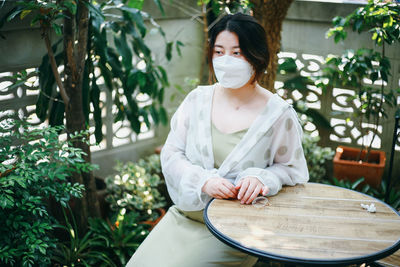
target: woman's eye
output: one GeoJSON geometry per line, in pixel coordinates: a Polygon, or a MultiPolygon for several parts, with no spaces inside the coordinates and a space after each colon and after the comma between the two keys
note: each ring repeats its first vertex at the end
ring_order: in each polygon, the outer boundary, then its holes
{"type": "Polygon", "coordinates": [[[215,51],[215,54],[220,55],[222,54],[222,51],[215,51]]]}
{"type": "Polygon", "coordinates": [[[239,52],[234,52],[232,53],[236,56],[240,56],[242,54],[239,52]]]}

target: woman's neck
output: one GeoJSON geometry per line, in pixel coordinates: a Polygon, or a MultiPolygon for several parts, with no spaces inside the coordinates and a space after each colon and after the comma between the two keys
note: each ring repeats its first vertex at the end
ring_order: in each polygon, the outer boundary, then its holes
{"type": "Polygon", "coordinates": [[[245,85],[242,87],[235,89],[221,87],[222,94],[226,96],[229,100],[230,99],[240,102],[247,102],[254,97],[259,89],[259,86],[257,82],[253,82],[255,83],[249,83],[245,85]]]}

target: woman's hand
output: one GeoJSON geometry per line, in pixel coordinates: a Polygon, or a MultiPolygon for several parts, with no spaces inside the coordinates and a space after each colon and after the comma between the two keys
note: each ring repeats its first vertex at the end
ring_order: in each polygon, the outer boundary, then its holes
{"type": "Polygon", "coordinates": [[[226,179],[221,177],[216,177],[210,179],[206,181],[202,188],[202,191],[212,197],[219,199],[221,199],[236,198],[237,194],[237,189],[236,191],[235,186],[226,179]]]}
{"type": "Polygon", "coordinates": [[[268,187],[263,185],[257,178],[253,177],[246,177],[239,181],[240,182],[236,185],[235,189],[239,191],[237,195],[237,199],[241,200],[241,204],[250,204],[260,193],[264,196],[268,193],[269,189],[268,187]]]}

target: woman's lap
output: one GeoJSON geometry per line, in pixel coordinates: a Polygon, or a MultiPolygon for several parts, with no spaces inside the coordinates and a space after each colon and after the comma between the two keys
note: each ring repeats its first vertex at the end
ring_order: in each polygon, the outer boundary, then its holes
{"type": "Polygon", "coordinates": [[[258,259],[247,255],[224,244],[214,237],[208,230],[204,224],[185,217],[175,206],[171,207],[163,218],[151,232],[138,249],[127,264],[128,267],[144,267],[149,266],[181,267],[189,266],[187,267],[227,266],[253,266],[258,259]]]}

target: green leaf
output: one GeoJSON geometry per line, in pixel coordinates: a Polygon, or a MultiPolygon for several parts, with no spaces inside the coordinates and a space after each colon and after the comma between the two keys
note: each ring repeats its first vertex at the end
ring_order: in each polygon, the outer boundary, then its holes
{"type": "Polygon", "coordinates": [[[361,32],[362,30],[363,23],[363,19],[357,19],[354,24],[353,29],[355,31],[361,32]]]}
{"type": "Polygon", "coordinates": [[[168,123],[168,117],[167,112],[164,107],[161,106],[159,111],[160,119],[160,120],[163,125],[167,125],[168,123]]]}
{"type": "Polygon", "coordinates": [[[145,37],[147,30],[145,25],[144,22],[143,18],[140,12],[140,11],[133,13],[132,15],[137,27],[138,27],[142,37],[143,38],[145,37]]]}
{"type": "Polygon", "coordinates": [[[170,61],[172,57],[172,50],[173,42],[168,42],[166,46],[166,50],[165,54],[168,61],[170,61]]]}
{"type": "Polygon", "coordinates": [[[74,15],[76,14],[77,10],[77,5],[75,1],[63,1],[62,4],[74,15]]]}
{"type": "Polygon", "coordinates": [[[156,125],[159,124],[160,119],[159,114],[157,111],[156,107],[153,105],[152,104],[149,108],[150,113],[154,122],[156,125]]]}
{"type": "Polygon", "coordinates": [[[306,110],[305,113],[308,117],[312,118],[313,123],[317,126],[331,131],[333,128],[330,124],[329,120],[325,118],[323,114],[322,114],[317,110],[310,108],[306,110]]]}
{"type": "Polygon", "coordinates": [[[62,31],[61,27],[57,24],[56,23],[52,23],[52,27],[55,31],[56,34],[60,36],[62,35],[62,31]]]}
{"type": "Polygon", "coordinates": [[[57,98],[55,98],[59,101],[53,101],[51,109],[49,113],[49,123],[51,126],[55,126],[64,125],[64,118],[65,108],[64,103],[63,103],[60,101],[61,97],[59,94],[57,98]]]}
{"type": "Polygon", "coordinates": [[[297,76],[292,78],[285,81],[283,87],[283,88],[291,90],[298,90],[301,92],[305,92],[309,90],[307,87],[307,85],[312,83],[312,82],[308,77],[304,77],[304,76],[299,75],[297,76]]]}
{"type": "MultiPolygon", "coordinates": [[[[124,70],[122,69],[122,65],[119,59],[120,54],[119,56],[118,54],[114,49],[110,48],[107,50],[108,58],[108,62],[107,62],[111,67],[111,71],[114,76],[114,78],[119,78],[120,80],[124,80],[125,74],[124,70]]],[[[129,69],[126,70],[129,71],[129,69]]]]}
{"type": "Polygon", "coordinates": [[[152,127],[151,126],[151,124],[148,117],[148,114],[145,109],[141,109],[139,110],[139,114],[143,119],[143,120],[148,128],[152,127]]]}
{"type": "Polygon", "coordinates": [[[363,181],[364,183],[365,178],[363,177],[361,177],[352,184],[350,189],[351,189],[355,190],[363,181]]]}
{"type": "Polygon", "coordinates": [[[8,15],[7,20],[9,22],[13,19],[19,14],[22,12],[22,7],[17,7],[14,11],[9,14],[11,15],[8,15]]]}
{"type": "MultiPolygon", "coordinates": [[[[8,19],[10,15],[16,11],[16,10],[20,10],[22,8],[19,6],[17,6],[13,8],[4,15],[1,17],[0,18],[0,28],[1,30],[3,26],[6,22],[10,21],[8,19]]],[[[0,36],[4,39],[6,38],[0,34],[0,36]]],[[[4,4],[4,1],[3,2],[4,4]]]]}
{"type": "Polygon", "coordinates": [[[158,95],[158,100],[160,104],[162,104],[164,100],[165,88],[163,87],[159,90],[158,95]]]}
{"type": "Polygon", "coordinates": [[[127,80],[127,86],[131,91],[132,94],[136,88],[138,84],[138,80],[137,75],[138,77],[137,73],[140,72],[136,69],[132,69],[129,74],[127,80]]]}
{"type": "Polygon", "coordinates": [[[42,253],[44,256],[46,253],[46,249],[42,246],[38,246],[38,248],[41,254],[42,253]]]}
{"type": "Polygon", "coordinates": [[[101,9],[95,6],[89,1],[82,1],[82,2],[89,10],[92,15],[98,19],[104,20],[105,16],[103,14],[101,9]]]}
{"type": "Polygon", "coordinates": [[[180,41],[176,41],[176,50],[179,56],[181,57],[182,55],[180,47],[182,47],[185,45],[180,41]]]}
{"type": "Polygon", "coordinates": [[[144,73],[140,71],[138,71],[136,76],[140,87],[141,89],[141,90],[145,91],[147,80],[147,75],[144,73]]]}
{"type": "Polygon", "coordinates": [[[127,5],[128,7],[137,9],[142,10],[143,5],[144,1],[145,0],[128,0],[127,3],[127,5]]]}
{"type": "Polygon", "coordinates": [[[334,37],[334,42],[337,43],[341,40],[341,35],[337,33],[336,33],[334,37]]]}
{"type": "Polygon", "coordinates": [[[20,19],[23,20],[25,17],[26,16],[31,13],[32,10],[23,10],[20,15],[20,19]]]}
{"type": "Polygon", "coordinates": [[[168,87],[169,85],[169,83],[167,73],[163,67],[161,66],[157,66],[157,67],[161,74],[161,82],[163,86],[168,87]]]}
{"type": "Polygon", "coordinates": [[[137,33],[135,28],[133,27],[127,27],[127,29],[132,36],[133,38],[133,45],[132,45],[136,55],[141,58],[143,58],[143,55],[141,55],[143,52],[145,59],[146,57],[147,61],[152,62],[151,56],[151,52],[149,48],[146,45],[143,40],[137,33]]]}
{"type": "Polygon", "coordinates": [[[370,77],[372,82],[374,83],[378,78],[378,72],[374,72],[372,73],[371,73],[370,77]]]}
{"type": "MultiPolygon", "coordinates": [[[[53,94],[53,89],[54,91],[56,85],[54,76],[49,60],[48,55],[43,57],[42,62],[38,69],[39,73],[39,77],[40,93],[36,103],[36,113],[39,119],[43,122],[46,118],[50,100],[53,94]]],[[[56,63],[59,64],[63,58],[63,54],[61,51],[56,57],[56,63]]],[[[53,52],[55,52],[59,43],[61,42],[61,38],[57,43],[52,46],[53,52]]]]}
{"type": "Polygon", "coordinates": [[[146,33],[146,27],[142,16],[140,10],[123,6],[124,7],[120,7],[121,10],[125,11],[130,14],[132,18],[139,30],[142,38],[145,37],[146,33]]]}
{"type": "Polygon", "coordinates": [[[132,94],[125,94],[125,96],[128,102],[129,109],[132,113],[134,116],[138,117],[139,108],[137,103],[133,97],[132,94]]]}
{"type": "Polygon", "coordinates": [[[131,111],[127,110],[126,112],[128,120],[129,120],[131,127],[134,131],[135,133],[139,134],[141,129],[141,124],[138,118],[137,114],[133,114],[131,111]]]}
{"type": "Polygon", "coordinates": [[[388,76],[386,72],[384,71],[382,71],[380,72],[382,80],[386,82],[388,82],[388,76]]]}
{"type": "Polygon", "coordinates": [[[163,8],[162,4],[160,0],[154,0],[155,3],[158,7],[162,14],[163,15],[165,16],[165,12],[163,8]]]}
{"type": "Polygon", "coordinates": [[[21,80],[15,83],[8,87],[6,88],[9,90],[11,90],[19,87],[25,83],[27,81],[24,79],[22,80],[21,80]]]}
{"type": "Polygon", "coordinates": [[[112,78],[112,74],[109,68],[108,69],[104,62],[101,62],[104,60],[101,60],[98,65],[99,69],[100,69],[102,78],[103,78],[105,83],[108,90],[111,91],[113,90],[112,78]]]}
{"type": "Polygon", "coordinates": [[[278,72],[279,72],[283,74],[290,73],[296,73],[297,71],[297,65],[295,59],[291,58],[285,58],[283,62],[280,65],[279,63],[278,72]]]}
{"type": "Polygon", "coordinates": [[[126,33],[125,31],[121,31],[119,38],[116,36],[114,36],[114,40],[116,47],[118,51],[122,57],[122,62],[125,68],[125,69],[129,71],[132,67],[132,55],[130,47],[128,45],[126,38],[126,33]]]}
{"type": "Polygon", "coordinates": [[[335,16],[332,20],[332,24],[337,27],[338,26],[344,26],[346,19],[340,16],[335,16]]]}
{"type": "Polygon", "coordinates": [[[372,40],[376,40],[378,36],[378,33],[376,32],[374,32],[372,36],[372,40]]]}

